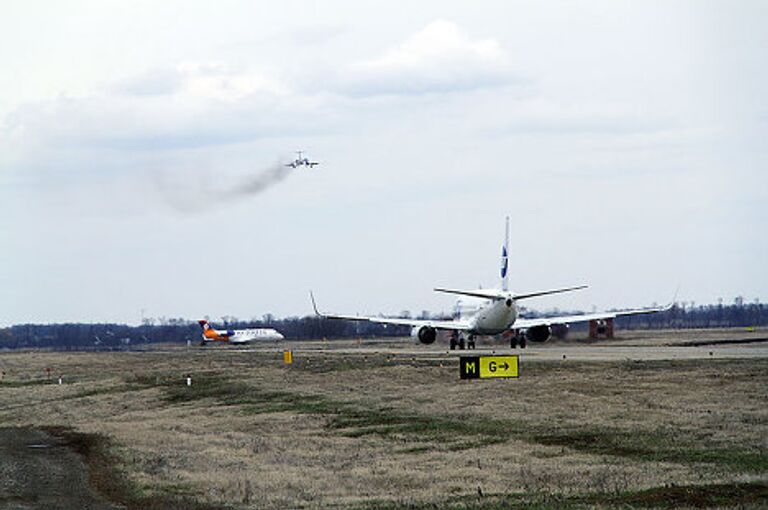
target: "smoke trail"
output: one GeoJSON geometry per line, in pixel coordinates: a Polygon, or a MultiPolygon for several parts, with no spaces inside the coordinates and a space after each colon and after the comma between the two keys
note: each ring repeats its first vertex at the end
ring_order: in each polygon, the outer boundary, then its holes
{"type": "Polygon", "coordinates": [[[186,214],[206,211],[229,204],[242,201],[262,193],[284,180],[293,173],[293,169],[281,163],[275,163],[270,166],[245,176],[218,175],[214,176],[212,172],[200,171],[177,173],[164,173],[156,174],[155,184],[165,203],[178,212],[186,214]]]}
{"type": "Polygon", "coordinates": [[[245,179],[240,183],[232,187],[232,192],[241,196],[248,196],[258,194],[277,184],[292,174],[293,169],[282,164],[278,163],[260,172],[245,179]]]}

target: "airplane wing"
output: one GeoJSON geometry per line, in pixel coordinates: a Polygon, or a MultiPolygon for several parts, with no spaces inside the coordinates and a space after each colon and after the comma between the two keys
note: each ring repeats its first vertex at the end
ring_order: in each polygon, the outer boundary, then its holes
{"type": "Polygon", "coordinates": [[[528,319],[521,318],[515,321],[512,327],[514,329],[526,329],[537,326],[547,326],[565,324],[595,320],[608,319],[624,316],[636,315],[654,313],[670,310],[674,304],[672,303],[663,307],[654,307],[619,311],[595,313],[544,318],[528,319]]]}
{"type": "Polygon", "coordinates": [[[505,291],[494,289],[461,290],[440,288],[433,289],[438,292],[462,295],[495,300],[502,300],[511,297],[517,300],[553,294],[567,292],[587,288],[586,284],[578,286],[537,292],[520,294],[516,294],[505,291]]]}
{"type": "Polygon", "coordinates": [[[310,291],[310,296],[315,314],[319,317],[330,319],[357,321],[363,321],[376,323],[418,327],[426,326],[441,330],[468,330],[472,328],[471,324],[465,320],[443,320],[413,319],[393,318],[353,315],[347,315],[327,314],[319,312],[313,295],[310,291]]]}

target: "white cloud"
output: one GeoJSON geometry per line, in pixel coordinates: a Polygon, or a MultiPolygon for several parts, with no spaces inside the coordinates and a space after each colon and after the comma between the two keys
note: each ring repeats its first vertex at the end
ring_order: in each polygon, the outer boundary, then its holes
{"type": "Polygon", "coordinates": [[[58,150],[69,154],[73,148],[95,150],[111,149],[124,151],[129,159],[137,152],[182,148],[196,148],[311,131],[325,116],[322,112],[322,104],[308,97],[296,97],[279,80],[264,73],[238,69],[219,63],[183,63],[172,68],[152,70],[135,77],[112,84],[94,93],[80,97],[59,97],[55,99],[25,104],[6,117],[0,127],[4,140],[13,142],[16,150],[33,159],[41,149],[50,155],[58,150]]]}
{"type": "Polygon", "coordinates": [[[237,68],[221,62],[183,62],[172,68],[158,68],[121,81],[112,86],[113,91],[119,94],[142,96],[161,95],[179,95],[224,101],[236,101],[257,94],[285,95],[289,92],[288,87],[277,78],[267,73],[237,68]]]}
{"type": "Polygon", "coordinates": [[[183,76],[181,93],[191,96],[226,101],[236,101],[255,94],[286,95],[289,89],[277,79],[264,73],[248,72],[234,69],[222,63],[186,63],[178,66],[178,72],[183,76]]]}
{"type": "Polygon", "coordinates": [[[170,66],[155,66],[135,76],[115,81],[90,93],[74,97],[67,95],[22,105],[4,119],[0,129],[6,142],[14,141],[14,152],[24,161],[41,160],[43,154],[60,166],[73,149],[122,151],[129,160],[138,153],[238,143],[276,136],[298,136],[322,130],[326,132],[341,115],[356,111],[355,98],[383,94],[401,95],[470,90],[509,83],[514,80],[505,50],[494,39],[473,39],[452,22],[439,20],[431,23],[383,56],[349,65],[330,89],[349,94],[351,99],[324,93],[322,80],[287,80],[286,69],[268,69],[229,64],[220,60],[183,62],[170,66]]]}
{"type": "Polygon", "coordinates": [[[474,40],[452,21],[438,20],[429,24],[395,48],[388,51],[381,57],[356,63],[350,66],[341,88],[354,95],[399,94],[414,94],[466,90],[506,84],[518,80],[511,71],[508,55],[498,41],[491,39],[474,40]]]}

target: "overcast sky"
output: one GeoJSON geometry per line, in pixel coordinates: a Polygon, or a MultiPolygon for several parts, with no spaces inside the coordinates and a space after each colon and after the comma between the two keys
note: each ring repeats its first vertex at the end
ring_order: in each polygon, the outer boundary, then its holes
{"type": "Polygon", "coordinates": [[[536,308],[599,309],[667,302],[680,284],[679,300],[709,303],[736,297],[768,299],[768,4],[764,2],[519,2],[384,2],[4,1],[0,14],[0,325],[26,322],[107,321],[137,323],[142,315],[190,318],[309,315],[308,289],[313,288],[322,308],[332,312],[389,313],[450,310],[455,299],[431,292],[434,286],[470,288],[497,286],[504,216],[511,215],[511,287],[520,292],[587,283],[589,290],[526,302],[536,308]],[[273,174],[299,148],[322,165],[290,172],[259,193],[246,189],[273,174]]]}

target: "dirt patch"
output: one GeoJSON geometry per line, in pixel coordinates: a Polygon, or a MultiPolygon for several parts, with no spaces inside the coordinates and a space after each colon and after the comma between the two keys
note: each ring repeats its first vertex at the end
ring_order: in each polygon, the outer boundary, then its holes
{"type": "Polygon", "coordinates": [[[21,508],[27,509],[76,508],[99,510],[119,508],[107,502],[91,489],[89,482],[88,469],[83,457],[71,448],[67,440],[39,429],[12,427],[0,429],[0,509],[21,508]]]}
{"type": "Polygon", "coordinates": [[[85,434],[66,427],[51,427],[29,428],[18,427],[0,428],[0,509],[37,509],[74,508],[90,510],[139,509],[172,509],[210,510],[224,507],[202,504],[187,497],[171,497],[139,493],[118,469],[119,459],[109,452],[109,443],[106,437],[98,434],[85,434]]]}

